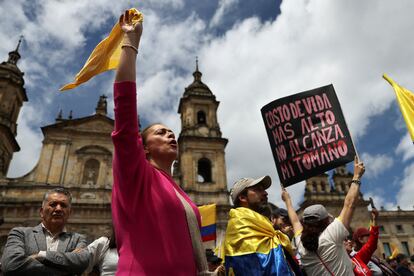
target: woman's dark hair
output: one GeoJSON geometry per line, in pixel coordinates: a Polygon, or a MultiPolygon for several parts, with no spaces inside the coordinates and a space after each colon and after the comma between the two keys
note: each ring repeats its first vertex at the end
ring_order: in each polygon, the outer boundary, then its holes
{"type": "Polygon", "coordinates": [[[307,223],[307,224],[302,222],[303,226],[303,232],[302,230],[301,240],[303,245],[305,249],[312,252],[316,252],[319,246],[319,238],[320,234],[324,231],[329,224],[330,223],[330,219],[329,217],[325,219],[314,223],[307,223]]]}
{"type": "Polygon", "coordinates": [[[113,225],[112,227],[111,234],[109,238],[109,246],[108,244],[109,249],[115,248],[117,247],[116,242],[116,238],[115,233],[113,225]]]}

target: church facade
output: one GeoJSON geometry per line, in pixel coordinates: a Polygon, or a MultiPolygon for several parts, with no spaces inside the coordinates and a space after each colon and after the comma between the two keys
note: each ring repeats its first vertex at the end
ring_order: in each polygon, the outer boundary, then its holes
{"type": "MultiPolygon", "coordinates": [[[[20,149],[16,139],[17,131],[17,120],[20,110],[28,99],[24,86],[24,75],[16,65],[20,58],[19,49],[20,41],[18,47],[9,54],[8,60],[0,64],[0,218],[2,222],[0,226],[0,249],[4,246],[9,230],[16,226],[34,226],[40,222],[39,210],[44,192],[54,187],[63,186],[69,189],[73,195],[73,213],[69,221],[68,230],[83,233],[91,240],[110,232],[111,222],[112,159],[113,149],[111,137],[114,122],[107,114],[106,96],[101,96],[97,102],[94,115],[81,118],[63,118],[61,111],[54,122],[41,128],[44,137],[43,144],[37,165],[28,174],[15,178],[6,178],[12,155],[20,149]]],[[[179,102],[178,110],[181,120],[181,129],[178,139],[180,153],[173,169],[173,178],[188,194],[197,205],[217,203],[217,236],[222,237],[226,227],[230,207],[226,171],[225,150],[228,140],[222,136],[217,115],[219,104],[215,96],[208,86],[202,82],[197,61],[193,82],[186,88],[179,102]]],[[[404,211],[400,209],[396,211],[388,211],[381,208],[379,222],[381,234],[379,246],[379,254],[390,255],[396,247],[400,252],[410,255],[414,254],[414,210],[404,211]]],[[[304,200],[300,206],[299,212],[311,204],[320,203],[325,205],[331,214],[339,216],[352,174],[344,167],[339,167],[333,172],[332,185],[326,173],[307,180],[304,200]]],[[[370,216],[368,209],[369,202],[361,194],[356,208],[352,228],[367,226],[370,216]]],[[[208,247],[215,246],[211,242],[208,247]]]]}
{"type": "MultiPolygon", "coordinates": [[[[17,118],[23,103],[28,100],[24,86],[23,74],[17,65],[20,55],[17,49],[9,53],[9,59],[0,65],[0,145],[1,157],[0,188],[0,212],[3,222],[0,226],[0,247],[4,246],[9,230],[16,226],[34,226],[40,222],[39,210],[44,192],[54,187],[63,186],[70,190],[73,197],[73,212],[67,226],[68,230],[84,234],[91,240],[109,233],[111,226],[112,161],[113,149],[111,138],[114,122],[107,114],[107,104],[105,95],[100,97],[96,106],[94,115],[81,118],[73,118],[71,113],[68,118],[63,118],[61,110],[54,123],[41,127],[44,138],[39,160],[35,167],[28,174],[15,178],[6,178],[7,171],[14,152],[20,149],[16,140],[17,118]]],[[[225,160],[225,147],[228,140],[222,137],[217,117],[217,110],[219,103],[209,88],[201,80],[201,74],[197,64],[193,82],[185,90],[177,111],[181,115],[182,129],[178,138],[180,153],[177,161],[174,166],[173,177],[197,205],[217,203],[217,231],[220,236],[224,233],[227,221],[227,214],[230,208],[228,196],[225,160]]]]}

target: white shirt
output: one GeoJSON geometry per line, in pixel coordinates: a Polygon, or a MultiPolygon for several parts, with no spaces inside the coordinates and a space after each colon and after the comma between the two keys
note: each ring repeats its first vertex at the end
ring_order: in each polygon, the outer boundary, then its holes
{"type": "MultiPolygon", "coordinates": [[[[349,232],[340,220],[336,218],[319,236],[319,246],[317,252],[324,263],[335,276],[343,276],[354,275],[353,271],[352,262],[345,249],[343,243],[344,239],[348,236],[349,232]]],[[[301,240],[301,235],[295,237],[295,242],[298,248],[298,251],[301,256],[301,262],[307,274],[310,275],[322,276],[326,275],[331,276],[331,274],[325,267],[318,257],[314,252],[307,251],[304,247],[301,240]]]]}
{"type": "MultiPolygon", "coordinates": [[[[43,223],[41,225],[45,234],[46,240],[46,245],[47,251],[57,251],[59,243],[59,238],[60,234],[66,232],[66,228],[63,229],[62,232],[58,233],[59,234],[54,235],[45,227],[43,223]]],[[[38,255],[44,258],[46,257],[46,251],[39,251],[38,255]]]]}
{"type": "Polygon", "coordinates": [[[91,256],[88,269],[86,270],[88,273],[91,272],[94,266],[98,266],[99,271],[101,276],[114,276],[116,272],[119,256],[116,248],[109,248],[109,239],[106,237],[100,237],[88,245],[87,249],[91,254],[91,256]]]}

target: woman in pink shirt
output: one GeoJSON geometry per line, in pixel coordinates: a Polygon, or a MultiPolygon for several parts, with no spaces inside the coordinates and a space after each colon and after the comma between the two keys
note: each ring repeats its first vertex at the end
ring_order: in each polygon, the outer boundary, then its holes
{"type": "Polygon", "coordinates": [[[173,180],[171,176],[171,168],[173,161],[177,158],[178,146],[173,131],[161,124],[155,124],[146,129],[140,135],[138,127],[136,97],[136,59],[142,31],[142,23],[133,24],[131,16],[127,10],[120,18],[119,23],[124,33],[120,62],[116,74],[114,86],[115,118],[115,128],[112,134],[114,146],[113,172],[114,178],[112,194],[112,212],[116,235],[119,254],[119,259],[117,275],[204,275],[208,269],[199,231],[200,224],[200,217],[197,207],[173,180]]]}

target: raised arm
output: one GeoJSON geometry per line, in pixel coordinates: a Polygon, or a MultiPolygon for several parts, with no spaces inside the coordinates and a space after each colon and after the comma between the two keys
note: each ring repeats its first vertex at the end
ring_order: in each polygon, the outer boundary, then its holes
{"type": "Polygon", "coordinates": [[[371,212],[372,220],[372,225],[371,225],[369,238],[368,240],[357,253],[356,255],[366,264],[368,264],[373,254],[376,250],[378,245],[379,232],[379,228],[376,224],[377,218],[379,214],[379,212],[375,209],[374,208],[371,212]]]}
{"type": "Polygon", "coordinates": [[[121,50],[120,61],[116,73],[114,88],[114,103],[115,127],[112,136],[114,147],[113,174],[114,172],[114,190],[116,195],[123,197],[120,199],[123,203],[132,201],[136,194],[143,186],[136,186],[137,180],[135,177],[138,167],[141,171],[145,170],[146,164],[145,155],[141,141],[139,137],[137,106],[136,86],[135,82],[136,76],[136,58],[142,31],[142,23],[132,23],[132,13],[126,10],[119,18],[119,25],[124,35],[121,50]],[[116,192],[119,187],[122,193],[116,192]]]}
{"type": "Polygon", "coordinates": [[[354,167],[354,175],[348,192],[346,196],[344,201],[344,205],[339,217],[345,227],[349,229],[352,218],[356,203],[357,203],[360,189],[360,180],[365,171],[365,168],[363,163],[359,161],[357,156],[355,156],[354,167]]]}
{"type": "Polygon", "coordinates": [[[294,209],[290,196],[290,195],[285,188],[284,189],[283,187],[281,197],[282,195],[282,199],[285,203],[289,218],[293,228],[295,236],[302,231],[303,228],[301,223],[295,210],[294,209]]]}
{"type": "Polygon", "coordinates": [[[124,38],[122,44],[122,48],[120,60],[116,73],[115,82],[130,81],[135,82],[136,78],[136,56],[137,58],[139,44],[143,28],[141,23],[139,22],[135,24],[132,23],[132,15],[130,15],[128,10],[126,10],[119,20],[120,27],[124,33],[124,38]]]}

